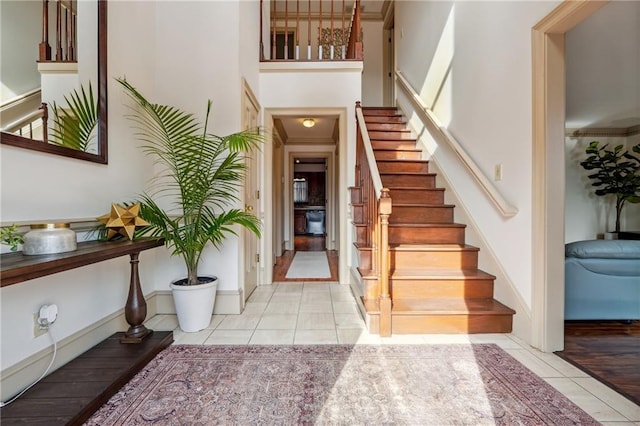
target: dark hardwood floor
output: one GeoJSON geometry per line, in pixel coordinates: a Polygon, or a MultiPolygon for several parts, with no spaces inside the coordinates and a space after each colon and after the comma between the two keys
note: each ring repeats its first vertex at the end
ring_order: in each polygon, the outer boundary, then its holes
{"type": "Polygon", "coordinates": [[[0,422],[3,426],[29,424],[48,425],[80,425],[86,420],[164,348],[168,347],[173,341],[173,333],[169,331],[156,331],[139,344],[124,344],[119,342],[125,333],[117,333],[113,335],[52,373],[30,389],[14,402],[0,410],[0,422]]]}
{"type": "MultiPolygon", "coordinates": [[[[316,279],[310,278],[305,278],[287,279],[286,274],[293,260],[296,251],[325,251],[325,236],[318,236],[296,235],[294,241],[294,251],[288,250],[284,252],[282,256],[276,258],[276,263],[274,267],[273,282],[326,282],[326,278],[320,278],[316,279]]],[[[338,255],[336,251],[332,250],[326,250],[331,276],[330,281],[338,281],[338,255]]]]}
{"type": "Polygon", "coordinates": [[[640,321],[634,321],[627,323],[620,321],[566,321],[565,326],[565,347],[563,351],[556,352],[556,354],[633,401],[640,406],[640,321]]]}

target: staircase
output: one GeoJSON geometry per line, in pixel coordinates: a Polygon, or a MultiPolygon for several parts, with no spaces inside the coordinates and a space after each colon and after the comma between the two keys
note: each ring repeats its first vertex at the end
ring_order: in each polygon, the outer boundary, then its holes
{"type": "Polygon", "coordinates": [[[444,204],[444,188],[436,188],[436,175],[429,172],[429,162],[421,159],[421,152],[402,118],[394,108],[361,108],[383,187],[388,188],[392,203],[392,212],[388,217],[388,291],[391,302],[390,326],[381,327],[381,301],[386,297],[381,292],[379,267],[375,265],[375,239],[371,237],[372,229],[376,228],[366,184],[360,175],[364,166],[356,165],[356,186],[351,188],[351,200],[355,233],[355,245],[359,254],[359,273],[364,284],[363,304],[366,311],[366,318],[370,333],[381,333],[381,329],[390,329],[391,334],[447,333],[505,333],[511,331],[514,311],[493,299],[494,276],[478,269],[478,248],[465,244],[465,225],[454,223],[454,205],[444,204]]]}

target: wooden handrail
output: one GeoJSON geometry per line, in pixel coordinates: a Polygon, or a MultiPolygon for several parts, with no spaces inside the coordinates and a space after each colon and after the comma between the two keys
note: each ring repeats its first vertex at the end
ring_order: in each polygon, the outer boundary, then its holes
{"type": "Polygon", "coordinates": [[[439,143],[443,143],[449,145],[453,150],[466,168],[478,183],[484,192],[501,214],[505,217],[513,217],[518,213],[518,209],[507,201],[500,192],[483,173],[477,165],[460,144],[439,121],[431,110],[424,102],[403,75],[402,72],[396,70],[395,74],[400,87],[412,104],[418,116],[430,133],[439,143]]]}
{"type": "Polygon", "coordinates": [[[381,336],[391,336],[391,313],[392,303],[389,286],[389,276],[390,270],[388,232],[389,218],[392,212],[392,201],[389,190],[383,186],[366,125],[360,102],[356,102],[356,113],[357,136],[356,145],[356,183],[361,189],[366,227],[366,242],[371,246],[371,268],[376,280],[377,289],[372,293],[377,295],[379,307],[379,332],[381,336]]]}

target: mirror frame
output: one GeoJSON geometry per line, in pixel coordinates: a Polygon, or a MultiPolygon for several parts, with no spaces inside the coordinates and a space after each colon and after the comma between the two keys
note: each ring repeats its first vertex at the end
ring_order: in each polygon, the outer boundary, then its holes
{"type": "Polygon", "coordinates": [[[103,164],[108,164],[108,134],[107,84],[107,0],[97,0],[98,4],[97,28],[98,34],[98,59],[98,86],[97,90],[98,106],[98,131],[97,135],[98,141],[98,153],[96,154],[80,151],[39,141],[8,133],[1,132],[0,143],[17,147],[93,162],[103,164]]]}

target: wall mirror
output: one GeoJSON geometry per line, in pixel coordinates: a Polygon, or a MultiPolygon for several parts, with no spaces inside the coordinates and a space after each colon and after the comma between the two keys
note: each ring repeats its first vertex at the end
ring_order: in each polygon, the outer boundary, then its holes
{"type": "MultiPolygon", "coordinates": [[[[97,106],[97,126],[95,138],[91,148],[85,151],[57,145],[25,136],[21,136],[15,132],[9,133],[4,131],[0,132],[0,143],[8,145],[88,161],[104,164],[108,163],[107,150],[107,52],[107,0],[97,0],[97,17],[95,21],[97,25],[97,46],[83,46],[82,41],[78,40],[76,44],[93,54],[83,56],[79,55],[78,68],[83,67],[82,60],[90,62],[97,59],[97,75],[90,77],[97,106]]],[[[44,21],[49,20],[48,25],[60,34],[62,27],[64,32],[63,43],[78,38],[71,28],[71,24],[66,28],[64,22],[74,22],[73,9],[79,5],[76,1],[50,1],[44,0],[40,2],[24,2],[28,3],[38,3],[40,8],[38,25],[40,29],[46,25],[44,21]],[[53,10],[46,14],[41,11],[47,7],[47,3],[56,5],[53,10]],[[60,16],[64,17],[61,24],[60,16]],[[47,18],[42,17],[47,14],[47,18]]],[[[31,58],[38,57],[38,48],[42,53],[42,43],[31,46],[22,46],[21,49],[30,55],[29,64],[33,61],[33,67],[37,68],[38,63],[31,58]]],[[[11,73],[24,72],[19,70],[7,60],[3,52],[3,80],[11,78],[11,73]]],[[[2,13],[5,17],[10,16],[12,0],[2,0],[2,13]]],[[[56,56],[56,51],[60,47],[52,43],[52,57],[56,56]]],[[[8,51],[7,46],[3,40],[2,47],[3,51],[8,51]]],[[[52,111],[49,107],[49,122],[52,122],[52,111]]],[[[75,62],[64,57],[60,62],[75,62]]],[[[5,105],[6,97],[3,91],[2,105],[5,105]]],[[[8,41],[6,35],[3,29],[3,39],[8,41]]],[[[4,129],[6,124],[3,119],[2,128],[4,129]]],[[[2,90],[6,89],[4,80],[2,90]]],[[[20,27],[12,31],[21,31],[20,27]]],[[[44,31],[41,39],[45,40],[44,31]]],[[[92,69],[96,64],[91,64],[92,69]]],[[[3,17],[3,27],[5,22],[3,17]]]]}

